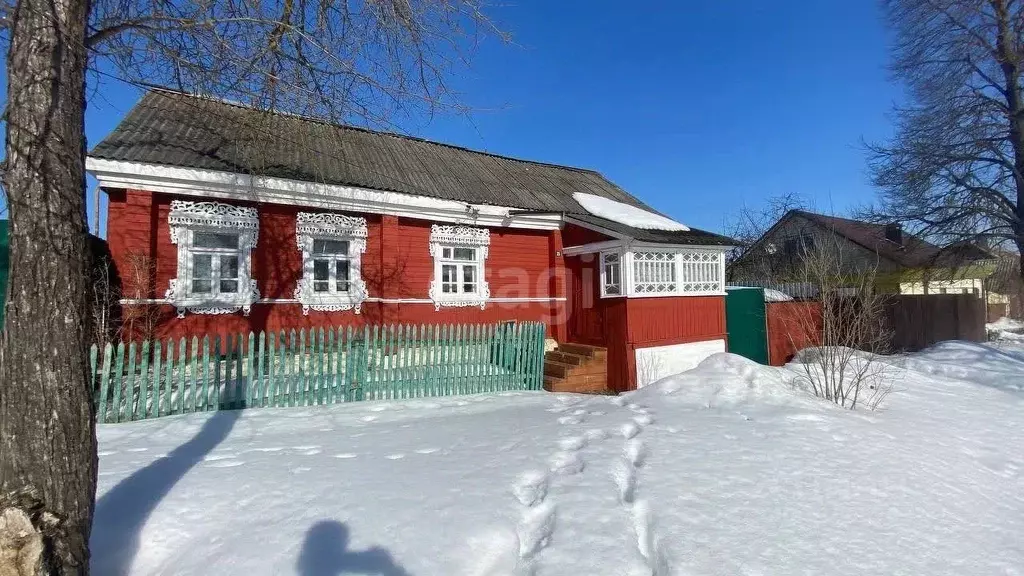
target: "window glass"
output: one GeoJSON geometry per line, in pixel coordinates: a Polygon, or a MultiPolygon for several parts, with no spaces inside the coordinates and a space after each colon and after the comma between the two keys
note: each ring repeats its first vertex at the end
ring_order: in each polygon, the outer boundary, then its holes
{"type": "Polygon", "coordinates": [[[476,293],[476,266],[463,266],[463,284],[462,289],[464,293],[476,293]]]}
{"type": "Polygon", "coordinates": [[[458,260],[467,261],[471,261],[475,260],[475,249],[471,248],[454,248],[454,254],[453,259],[458,260]]]}
{"type": "Polygon", "coordinates": [[[319,255],[348,255],[348,241],[321,239],[314,239],[313,244],[313,253],[319,255]]]}
{"type": "Polygon", "coordinates": [[[315,292],[328,292],[330,289],[330,261],[325,259],[314,260],[314,280],[313,284],[315,292]]]}
{"type": "Polygon", "coordinates": [[[457,276],[457,266],[453,265],[442,265],[442,292],[447,293],[457,293],[458,289],[457,276]]]}
{"type": "Polygon", "coordinates": [[[347,292],[349,288],[349,262],[346,260],[336,260],[336,291],[341,292],[347,292]]]}
{"type": "Polygon", "coordinates": [[[239,236],[236,234],[228,234],[204,232],[195,232],[193,236],[193,245],[198,248],[217,249],[238,249],[239,243],[239,236]]]}
{"type": "Polygon", "coordinates": [[[220,255],[220,276],[219,291],[222,293],[238,293],[238,257],[234,256],[220,255]]]}

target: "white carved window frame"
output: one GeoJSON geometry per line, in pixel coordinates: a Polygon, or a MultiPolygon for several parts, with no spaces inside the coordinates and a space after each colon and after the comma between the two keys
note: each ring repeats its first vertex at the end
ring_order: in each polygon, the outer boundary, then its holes
{"type": "Polygon", "coordinates": [[[168,220],[171,242],[177,246],[177,277],[171,280],[164,299],[176,307],[178,318],[184,317],[186,311],[201,314],[223,314],[241,311],[247,316],[252,306],[260,297],[256,282],[251,276],[251,254],[258,241],[259,223],[257,209],[214,202],[195,202],[175,200],[171,202],[168,220]],[[207,232],[238,235],[238,292],[232,295],[218,294],[213,296],[192,293],[193,239],[196,232],[207,232]]]}
{"type": "Polygon", "coordinates": [[[430,239],[430,253],[434,260],[434,270],[428,296],[434,304],[436,312],[442,307],[456,307],[479,306],[482,310],[490,296],[489,284],[486,279],[485,263],[488,256],[490,241],[490,234],[488,228],[481,228],[462,226],[432,225],[430,239]],[[444,248],[475,248],[475,263],[478,270],[476,281],[476,291],[472,293],[444,293],[442,286],[442,267],[445,262],[441,259],[444,248]]]}
{"type": "Polygon", "coordinates": [[[368,296],[366,286],[361,274],[361,258],[366,249],[368,232],[366,219],[359,217],[353,217],[331,213],[320,213],[298,212],[296,220],[296,244],[302,255],[303,273],[293,295],[302,305],[304,316],[310,309],[320,311],[337,311],[352,310],[358,315],[361,311],[361,306],[368,296]],[[349,289],[347,293],[328,292],[320,293],[314,291],[314,263],[313,250],[314,240],[335,240],[348,242],[349,276],[349,289]]]}

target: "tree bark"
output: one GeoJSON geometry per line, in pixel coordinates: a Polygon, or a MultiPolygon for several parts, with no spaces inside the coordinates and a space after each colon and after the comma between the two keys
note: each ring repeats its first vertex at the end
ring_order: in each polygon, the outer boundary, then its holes
{"type": "Polygon", "coordinates": [[[88,260],[84,165],[85,151],[84,129],[86,52],[84,43],[89,0],[19,0],[11,13],[7,65],[8,102],[6,136],[6,170],[3,175],[10,211],[10,278],[4,330],[0,335],[0,573],[23,576],[89,574],[88,542],[94,504],[97,461],[92,397],[87,347],[89,343],[88,260]]]}

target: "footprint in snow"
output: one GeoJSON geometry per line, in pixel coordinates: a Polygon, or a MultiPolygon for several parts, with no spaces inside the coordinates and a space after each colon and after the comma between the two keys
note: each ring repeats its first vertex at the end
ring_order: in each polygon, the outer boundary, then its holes
{"type": "Polygon", "coordinates": [[[550,502],[544,502],[539,505],[529,509],[523,516],[519,529],[519,555],[521,559],[528,560],[549,544],[555,528],[556,514],[556,507],[550,502]]]}
{"type": "Polygon", "coordinates": [[[519,502],[524,506],[531,507],[541,503],[545,500],[549,485],[549,477],[547,473],[539,470],[532,470],[524,473],[520,475],[513,487],[513,493],[519,502]]]}
{"type": "Polygon", "coordinates": [[[645,444],[642,440],[635,438],[628,441],[627,442],[624,448],[624,452],[627,459],[634,467],[642,467],[646,461],[647,451],[645,444]]]}
{"type": "Polygon", "coordinates": [[[634,422],[641,426],[645,426],[650,425],[654,423],[654,419],[648,414],[644,413],[637,416],[633,417],[634,422]]]}
{"type": "Polygon", "coordinates": [[[606,439],[608,437],[608,433],[604,430],[595,428],[596,429],[589,429],[585,432],[585,436],[587,440],[592,442],[606,439]]]}
{"type": "Polygon", "coordinates": [[[623,437],[628,440],[634,437],[639,433],[641,429],[639,425],[632,421],[622,424],[620,427],[620,431],[623,437]]]}
{"type": "Polygon", "coordinates": [[[581,436],[572,436],[559,439],[558,443],[560,448],[565,451],[575,451],[583,449],[586,446],[587,442],[586,438],[581,436]]]}
{"type": "Polygon", "coordinates": [[[584,461],[578,453],[574,452],[558,452],[551,457],[550,462],[552,472],[564,475],[572,475],[581,473],[585,466],[584,461]]]}

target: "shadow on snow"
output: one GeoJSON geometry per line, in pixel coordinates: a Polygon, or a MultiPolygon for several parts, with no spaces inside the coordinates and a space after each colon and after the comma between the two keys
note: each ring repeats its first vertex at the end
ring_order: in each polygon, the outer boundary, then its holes
{"type": "Polygon", "coordinates": [[[134,473],[120,482],[97,501],[94,518],[94,529],[90,541],[92,574],[114,576],[127,576],[140,546],[140,534],[149,516],[174,485],[226,438],[243,410],[226,410],[213,413],[194,437],[168,454],[134,473]]]}
{"type": "Polygon", "coordinates": [[[296,564],[296,569],[299,576],[331,576],[354,575],[393,576],[409,576],[408,572],[394,561],[390,553],[382,547],[373,547],[360,551],[348,551],[349,537],[349,529],[345,524],[331,520],[325,520],[316,523],[307,531],[303,545],[296,564]]]}

